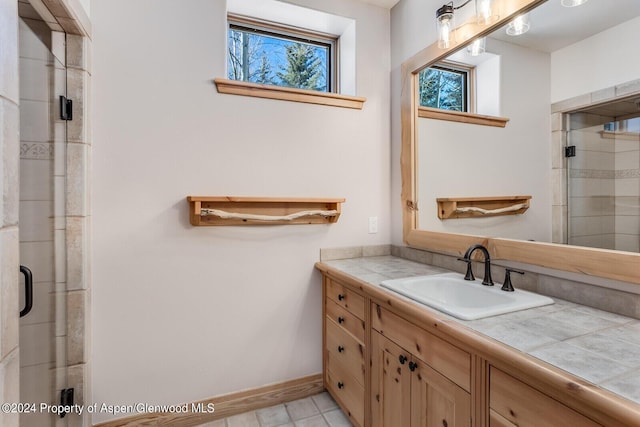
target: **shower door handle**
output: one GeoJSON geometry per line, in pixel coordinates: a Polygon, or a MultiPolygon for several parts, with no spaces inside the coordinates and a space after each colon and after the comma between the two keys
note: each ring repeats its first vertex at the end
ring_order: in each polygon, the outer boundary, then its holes
{"type": "Polygon", "coordinates": [[[30,269],[26,267],[21,265],[20,268],[20,272],[24,275],[25,283],[25,306],[20,312],[20,317],[24,317],[31,311],[33,304],[33,284],[32,273],[30,269]]]}

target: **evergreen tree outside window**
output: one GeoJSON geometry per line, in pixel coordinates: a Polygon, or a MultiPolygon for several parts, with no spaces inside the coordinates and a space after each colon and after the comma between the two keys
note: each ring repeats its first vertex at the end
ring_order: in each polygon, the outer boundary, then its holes
{"type": "Polygon", "coordinates": [[[228,49],[227,62],[229,79],[264,84],[328,92],[335,92],[335,78],[333,69],[336,41],[319,35],[317,39],[297,34],[291,30],[283,29],[282,32],[270,25],[266,28],[244,22],[238,23],[230,20],[228,32],[228,49]]]}
{"type": "Polygon", "coordinates": [[[420,106],[452,111],[466,112],[470,112],[469,103],[470,69],[461,68],[438,64],[420,71],[418,79],[418,89],[420,106]]]}

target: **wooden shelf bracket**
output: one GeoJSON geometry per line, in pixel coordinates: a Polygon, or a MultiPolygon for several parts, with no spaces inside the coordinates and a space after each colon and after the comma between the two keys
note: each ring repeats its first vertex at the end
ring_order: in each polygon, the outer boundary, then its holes
{"type": "Polygon", "coordinates": [[[190,207],[190,223],[195,226],[262,225],[305,224],[325,224],[337,222],[340,215],[340,205],[346,200],[342,198],[271,198],[222,196],[218,197],[202,196],[188,196],[187,200],[190,207]]]}
{"type": "Polygon", "coordinates": [[[530,202],[531,196],[498,196],[496,197],[477,197],[455,198],[437,198],[438,210],[438,217],[441,219],[451,219],[508,215],[523,214],[530,206],[530,202]]]}

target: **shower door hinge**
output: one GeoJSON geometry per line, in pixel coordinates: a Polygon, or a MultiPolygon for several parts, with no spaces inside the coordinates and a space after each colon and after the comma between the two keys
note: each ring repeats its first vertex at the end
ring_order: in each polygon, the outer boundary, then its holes
{"type": "MultiPolygon", "coordinates": [[[[67,388],[62,390],[61,389],[60,402],[61,408],[71,408],[74,404],[74,388],[67,388]]],[[[64,418],[68,411],[63,409],[59,413],[60,418],[64,418]]]]}
{"type": "Polygon", "coordinates": [[[566,146],[565,149],[565,157],[569,158],[570,157],[575,157],[576,155],[576,146],[574,145],[570,146],[566,146]]]}
{"type": "Polygon", "coordinates": [[[64,96],[60,96],[60,119],[69,121],[72,120],[73,116],[72,111],[72,100],[68,99],[64,96]]]}

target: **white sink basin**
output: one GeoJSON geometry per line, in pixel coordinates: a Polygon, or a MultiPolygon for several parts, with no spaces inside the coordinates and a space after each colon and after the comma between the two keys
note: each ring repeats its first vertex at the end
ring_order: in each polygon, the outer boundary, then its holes
{"type": "Polygon", "coordinates": [[[552,304],[553,300],[545,296],[517,289],[513,292],[501,291],[501,283],[490,286],[483,286],[480,280],[472,281],[466,281],[462,275],[457,273],[445,273],[434,275],[413,277],[381,281],[381,285],[412,299],[463,320],[472,320],[552,304]]]}

